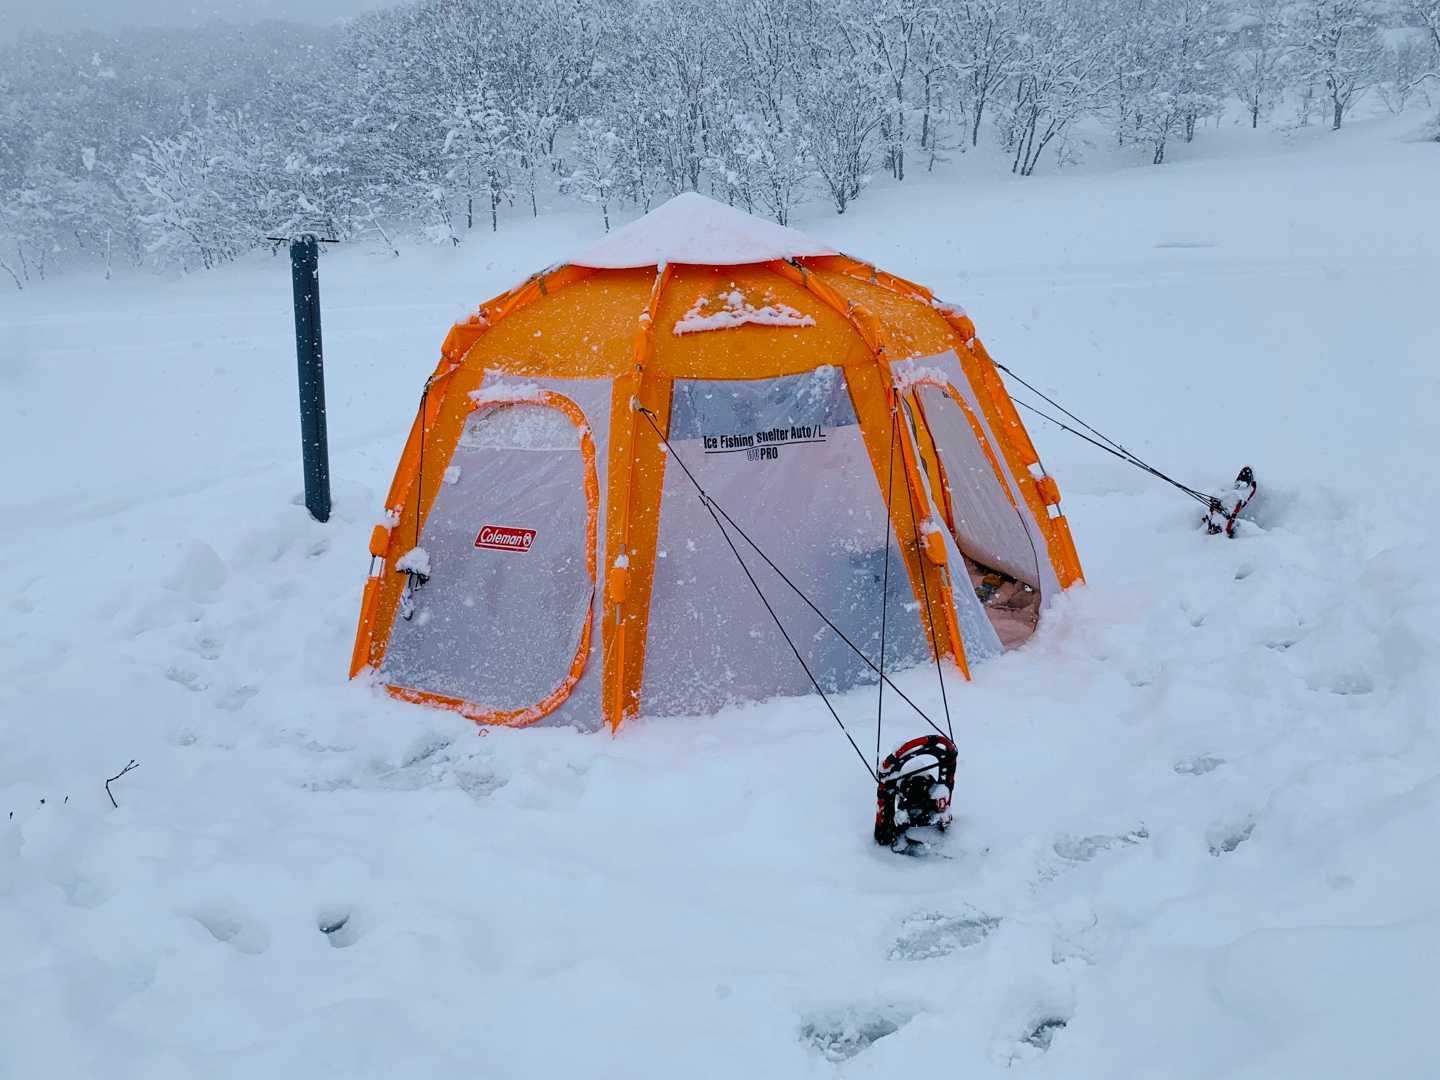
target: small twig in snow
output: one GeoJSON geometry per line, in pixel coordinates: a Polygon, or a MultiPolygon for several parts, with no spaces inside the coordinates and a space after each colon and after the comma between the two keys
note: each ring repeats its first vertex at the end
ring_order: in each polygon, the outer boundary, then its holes
{"type": "Polygon", "coordinates": [[[130,771],[138,767],[139,763],[132,758],[125,767],[115,776],[108,778],[105,784],[106,793],[109,797],[113,807],[118,808],[118,804],[114,798],[113,794],[110,789],[110,784],[122,777],[130,771]]]}

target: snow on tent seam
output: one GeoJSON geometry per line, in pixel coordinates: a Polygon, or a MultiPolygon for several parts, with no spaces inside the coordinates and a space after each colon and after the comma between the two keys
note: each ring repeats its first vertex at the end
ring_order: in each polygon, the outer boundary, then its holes
{"type": "MultiPolygon", "coordinates": [[[[639,713],[706,714],[728,704],[812,689],[649,417],[705,489],[872,662],[879,657],[881,610],[887,609],[886,669],[940,658],[968,678],[970,663],[1024,640],[1053,594],[1083,579],[1056,483],[1047,474],[967,314],[916,285],[787,230],[690,192],[671,200],[570,262],[547,270],[487,303],[446,337],[371,540],[372,572],[365,585],[350,674],[371,671],[398,698],[457,710],[480,723],[616,726],[639,713]],[[407,574],[400,563],[417,547],[428,555],[428,575],[407,574]],[[890,593],[882,591],[888,531],[890,593]]],[[[748,563],[825,691],[874,681],[874,673],[739,538],[748,563]]]]}

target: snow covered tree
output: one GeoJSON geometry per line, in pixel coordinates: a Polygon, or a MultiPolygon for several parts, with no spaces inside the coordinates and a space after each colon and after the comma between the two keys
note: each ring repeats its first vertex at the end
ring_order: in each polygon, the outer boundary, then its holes
{"type": "Polygon", "coordinates": [[[1275,104],[1284,86],[1287,46],[1284,38],[1283,9],[1282,0],[1246,0],[1235,14],[1236,45],[1229,58],[1230,83],[1236,96],[1242,101],[1252,129],[1258,128],[1260,121],[1275,104]]]}
{"type": "Polygon", "coordinates": [[[711,194],[750,213],[757,212],[757,189],[764,141],[763,122],[746,111],[744,102],[726,99],[718,111],[724,120],[711,131],[709,140],[710,152],[703,166],[710,178],[711,194]]]}
{"type": "Polygon", "coordinates": [[[1299,76],[1309,85],[1322,87],[1327,96],[1332,129],[1339,130],[1351,107],[1380,76],[1381,53],[1373,18],[1364,0],[1299,0],[1292,10],[1290,23],[1293,48],[1299,76]]]}
{"type": "Polygon", "coordinates": [[[451,183],[464,193],[466,230],[473,228],[475,219],[475,197],[478,192],[487,202],[493,231],[498,230],[498,206],[511,192],[507,167],[510,159],[512,133],[508,119],[496,105],[492,93],[477,88],[465,91],[454,109],[451,124],[445,135],[442,152],[452,164],[445,174],[451,183]]]}
{"type": "Polygon", "coordinates": [[[605,220],[622,204],[642,211],[669,194],[696,189],[785,223],[801,199],[822,193],[843,213],[879,171],[899,180],[993,127],[1016,175],[1028,176],[1086,120],[1106,122],[1123,145],[1138,141],[1156,162],[1223,106],[1221,88],[1240,98],[1253,128],[1293,88],[1306,118],[1320,99],[1337,126],[1372,85],[1398,111],[1440,81],[1440,19],[1435,0],[831,0],[737,0],[719,7],[701,0],[636,5],[620,0],[406,0],[328,30],[283,23],[23,36],[0,46],[0,277],[20,286],[63,263],[122,260],[201,269],[237,256],[270,235],[315,229],[340,238],[376,238],[397,255],[403,233],[458,244],[484,217],[498,231],[507,205],[523,201],[538,216],[548,192],[565,191],[596,204],[605,220]]]}
{"type": "Polygon", "coordinates": [[[874,134],[881,121],[881,114],[868,87],[852,83],[827,87],[822,78],[803,81],[797,97],[797,116],[817,174],[823,181],[837,212],[842,214],[868,181],[875,148],[874,134]]]}
{"type": "Polygon", "coordinates": [[[815,172],[794,97],[808,46],[821,31],[817,9],[786,0],[743,0],[718,12],[727,68],[735,75],[713,98],[709,161],[712,190],[732,204],[744,207],[749,212],[766,212],[781,224],[787,223],[794,205],[807,193],[815,172]]]}
{"type": "Polygon", "coordinates": [[[963,99],[961,94],[949,92],[957,77],[955,50],[950,34],[950,26],[939,6],[931,8],[931,15],[917,26],[914,65],[914,79],[919,85],[917,90],[920,119],[918,138],[919,149],[926,154],[927,171],[932,170],[942,148],[942,127],[945,122],[954,120],[960,112],[963,99]]]}
{"type": "Polygon", "coordinates": [[[49,259],[55,248],[57,214],[54,197],[60,176],[42,169],[30,172],[24,185],[7,193],[0,205],[0,232],[7,238],[9,249],[4,267],[18,289],[33,279],[44,280],[49,259]],[[13,264],[8,257],[11,250],[15,256],[13,264]]]}
{"type": "Polygon", "coordinates": [[[738,0],[734,3],[721,6],[716,13],[721,30],[734,50],[735,71],[742,73],[747,95],[738,90],[732,92],[731,103],[751,100],[767,124],[782,124],[782,112],[793,97],[797,63],[806,34],[812,23],[807,9],[788,0],[738,0]]]}
{"type": "Polygon", "coordinates": [[[623,179],[622,146],[619,136],[598,118],[588,117],[581,120],[572,151],[573,167],[565,179],[565,189],[579,199],[596,206],[601,210],[605,231],[610,229],[610,210],[623,179]]]}
{"type": "Polygon", "coordinates": [[[1191,141],[1199,118],[1219,112],[1224,78],[1224,36],[1217,7],[1209,0],[1124,0],[1112,50],[1116,58],[1111,101],[1122,145],[1129,137],[1150,147],[1154,164],[1163,163],[1170,138],[1178,134],[1191,141]]]}
{"type": "Polygon", "coordinates": [[[812,165],[826,188],[838,213],[843,213],[869,180],[876,148],[875,136],[887,112],[886,100],[862,54],[856,52],[854,41],[832,24],[813,37],[800,63],[795,94],[798,132],[810,152],[812,165]]]}
{"type": "Polygon", "coordinates": [[[963,87],[968,100],[971,146],[977,146],[982,123],[995,94],[1010,81],[1019,43],[1016,37],[1016,5],[1009,0],[964,0],[952,9],[948,22],[957,48],[956,65],[964,80],[963,87]]]}
{"type": "Polygon", "coordinates": [[[1171,9],[1175,14],[1176,22],[1170,41],[1173,56],[1178,57],[1175,83],[1181,106],[1183,133],[1186,142],[1193,141],[1198,121],[1222,113],[1230,42],[1224,26],[1227,12],[1220,0],[1172,0],[1171,9]]]}
{"type": "Polygon", "coordinates": [[[746,114],[733,114],[725,127],[718,129],[712,143],[716,148],[716,157],[709,165],[717,192],[733,205],[739,205],[750,213],[765,212],[781,225],[788,224],[792,210],[807,189],[814,174],[808,149],[797,130],[798,120],[793,108],[783,105],[777,120],[746,114]]]}
{"type": "Polygon", "coordinates": [[[510,146],[514,174],[517,178],[519,192],[529,204],[533,217],[538,216],[538,193],[550,167],[553,141],[560,124],[558,116],[552,113],[542,115],[532,104],[519,109],[512,119],[513,133],[510,146]]]}
{"type": "Polygon", "coordinates": [[[1105,62],[1111,39],[1103,13],[1091,11],[1081,0],[1019,0],[1011,95],[998,118],[1005,146],[1012,153],[1012,172],[1022,176],[1032,175],[1045,149],[1082,117],[1096,108],[1115,81],[1105,62]]]}
{"type": "Polygon", "coordinates": [[[772,218],[781,225],[788,225],[793,209],[807,191],[815,174],[811,164],[813,157],[799,130],[798,118],[792,107],[783,109],[779,120],[766,122],[758,131],[755,143],[756,183],[759,201],[772,218]]]}
{"type": "Polygon", "coordinates": [[[1386,107],[1394,115],[1405,111],[1414,95],[1419,94],[1428,106],[1431,100],[1426,84],[1431,80],[1432,44],[1411,28],[1407,27],[1399,30],[1387,41],[1383,41],[1380,68],[1375,88],[1386,107]]]}
{"type": "MultiPolygon", "coordinates": [[[[1396,47],[1397,54],[1391,62],[1391,96],[1402,109],[1410,94],[1417,91],[1423,94],[1428,102],[1430,93],[1440,89],[1440,0],[1402,0],[1400,9],[1404,38],[1396,47]],[[1403,58],[1398,52],[1404,49],[1403,58]]],[[[1440,142],[1440,117],[1436,117],[1435,138],[1440,142]]]]}
{"type": "Polygon", "coordinates": [[[939,20],[939,9],[927,0],[881,0],[856,8],[851,16],[855,24],[854,31],[842,23],[842,33],[856,42],[853,49],[862,60],[863,68],[871,70],[890,102],[880,118],[879,127],[885,150],[886,166],[895,179],[904,180],[906,166],[908,95],[916,53],[939,20]]]}
{"type": "Polygon", "coordinates": [[[264,234],[287,209],[275,182],[284,172],[273,148],[242,113],[219,112],[210,107],[203,121],[166,140],[144,139],[143,148],[134,155],[128,177],[131,201],[138,207],[148,254],[183,268],[212,268],[263,242],[264,234]]]}
{"type": "Polygon", "coordinates": [[[1429,46],[1430,56],[1425,72],[1420,78],[1440,80],[1440,0],[1404,0],[1402,11],[1408,25],[1417,29],[1429,46]]]}

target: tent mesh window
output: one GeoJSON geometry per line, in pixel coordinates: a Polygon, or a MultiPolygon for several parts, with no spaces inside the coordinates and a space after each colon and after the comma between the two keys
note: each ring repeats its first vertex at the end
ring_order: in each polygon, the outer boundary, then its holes
{"type": "Polygon", "coordinates": [[[455,697],[497,712],[535,707],[565,680],[573,664],[594,594],[587,564],[586,464],[577,427],[561,411],[542,404],[523,403],[478,410],[466,422],[424,527],[422,542],[430,564],[430,580],[417,591],[411,619],[396,618],[381,675],[390,684],[455,697]]]}

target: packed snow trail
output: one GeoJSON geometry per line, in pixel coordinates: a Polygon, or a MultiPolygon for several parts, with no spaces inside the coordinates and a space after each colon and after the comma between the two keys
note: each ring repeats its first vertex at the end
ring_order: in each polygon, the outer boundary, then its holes
{"type": "MultiPolygon", "coordinates": [[[[597,231],[591,218],[559,215],[469,251],[337,252],[322,265],[336,517],[321,527],[301,507],[287,268],[266,258],[178,282],[79,283],[7,298],[0,313],[0,379],[10,410],[0,440],[7,471],[0,632],[0,1078],[365,1077],[895,1077],[907,1069],[968,1076],[1417,1077],[1433,1072],[1440,876],[1430,855],[1440,802],[1440,553],[1424,465],[1435,458],[1440,227],[1431,207],[1440,156],[1385,125],[1251,153],[1237,131],[1213,140],[1235,154],[1133,170],[1096,165],[1026,182],[930,179],[870,191],[842,220],[819,214],[801,226],[965,303],[994,354],[1168,472],[1223,483],[1243,458],[1263,476],[1251,524],[1233,541],[1205,536],[1190,500],[1039,422],[1031,430],[1062,489],[1090,586],[1064,597],[1029,645],[987,665],[950,698],[961,755],[949,859],[901,860],[870,843],[871,796],[817,698],[734,708],[717,717],[643,719],[613,738],[560,730],[486,731],[344,681],[371,525],[447,321],[597,231]]],[[[848,724],[873,720],[873,689],[834,699],[848,724]]],[[[923,706],[938,708],[932,669],[900,682],[923,706]]]]}

